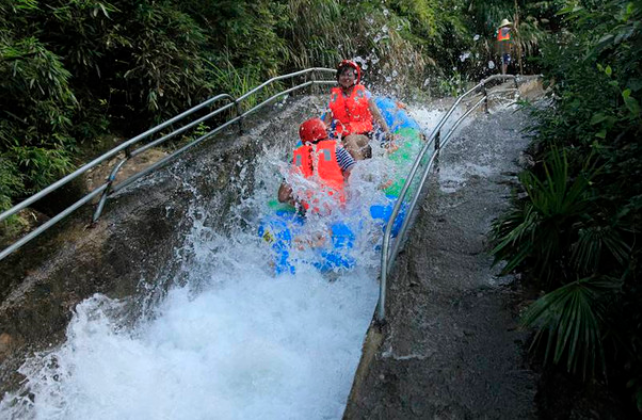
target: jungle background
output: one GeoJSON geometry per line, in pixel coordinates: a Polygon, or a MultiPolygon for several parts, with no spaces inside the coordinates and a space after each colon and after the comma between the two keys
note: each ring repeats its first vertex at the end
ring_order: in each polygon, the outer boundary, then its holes
{"type": "MultiPolygon", "coordinates": [[[[481,78],[499,72],[494,33],[504,17],[514,22],[512,73],[542,73],[549,92],[549,106],[532,108],[533,166],[521,175],[511,210],[495,223],[492,235],[495,256],[506,272],[520,272],[541,295],[523,315],[523,323],[536,331],[531,349],[534,359],[544,364],[544,378],[562,374],[569,388],[564,395],[594,394],[606,388],[633,411],[642,410],[642,292],[638,269],[641,193],[640,97],[642,93],[640,24],[642,0],[563,0],[541,1],[509,0],[219,0],[49,0],[0,0],[0,212],[38,191],[123,140],[218,93],[227,92],[237,96],[273,76],[312,66],[333,67],[343,58],[356,59],[365,70],[365,83],[375,91],[382,85],[401,98],[453,96],[481,78]]],[[[542,418],[569,418],[572,404],[558,404],[549,399],[543,402],[542,418]]],[[[27,222],[16,216],[0,228],[2,236],[21,230],[27,222]]]]}

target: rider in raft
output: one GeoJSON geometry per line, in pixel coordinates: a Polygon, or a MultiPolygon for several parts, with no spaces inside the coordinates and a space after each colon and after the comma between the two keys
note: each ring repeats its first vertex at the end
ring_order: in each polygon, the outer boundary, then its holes
{"type": "Polygon", "coordinates": [[[305,211],[326,214],[332,211],[332,208],[342,206],[345,202],[345,196],[344,185],[355,162],[351,155],[335,140],[328,137],[325,124],[320,118],[314,118],[306,121],[299,127],[299,134],[302,144],[293,151],[293,171],[301,175],[305,178],[316,182],[315,190],[308,190],[294,194],[291,186],[284,182],[279,188],[278,197],[279,202],[287,202],[294,205],[298,202],[305,211]]]}
{"type": "Polygon", "coordinates": [[[342,142],[345,147],[356,160],[361,160],[370,156],[370,150],[368,144],[373,135],[374,128],[373,123],[373,117],[383,132],[386,140],[390,142],[393,138],[388,126],[378,109],[371,94],[364,86],[359,83],[361,78],[361,69],[354,61],[344,60],[337,66],[337,79],[339,86],[332,89],[329,107],[329,112],[325,115],[324,122],[329,126],[334,123],[337,136],[342,142]]]}

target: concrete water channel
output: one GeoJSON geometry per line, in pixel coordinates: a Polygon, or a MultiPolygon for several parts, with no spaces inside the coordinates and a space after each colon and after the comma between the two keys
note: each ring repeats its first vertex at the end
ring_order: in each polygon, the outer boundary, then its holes
{"type": "MultiPolygon", "coordinates": [[[[489,115],[475,115],[476,122],[465,127],[442,154],[427,197],[389,282],[388,324],[382,329],[371,327],[345,413],[345,418],[531,418],[533,414],[534,376],[524,367],[521,343],[525,335],[517,331],[511,307],[511,279],[500,279],[490,267],[486,237],[492,219],[508,205],[510,186],[519,167],[515,163],[528,142],[520,131],[528,117],[499,102],[489,115]]],[[[27,355],[56,348],[67,340],[69,322],[78,303],[98,292],[119,300],[122,304],[109,310],[117,311],[121,329],[155,317],[153,309],[172,287],[190,282],[189,273],[185,273],[186,261],[198,261],[198,254],[185,247],[195,223],[220,232],[230,231],[229,221],[244,223],[233,210],[246,197],[261,186],[262,180],[251,177],[258,157],[284,138],[296,138],[297,123],[322,108],[324,101],[313,97],[294,100],[283,108],[257,115],[250,133],[240,138],[232,133],[189,153],[185,159],[152,176],[142,184],[118,194],[97,227],[86,230],[88,211],[1,263],[5,287],[0,312],[0,393],[19,389],[26,372],[17,370],[27,355]],[[194,215],[195,200],[206,205],[194,215]]],[[[3,406],[10,418],[30,418],[34,412],[15,410],[5,401],[3,406]]],[[[40,398],[27,388],[22,391],[25,401],[40,398]]],[[[276,418],[297,418],[287,414],[287,406],[281,406],[282,416],[270,409],[276,418]]],[[[334,408],[320,418],[336,418],[342,410],[334,408]]]]}

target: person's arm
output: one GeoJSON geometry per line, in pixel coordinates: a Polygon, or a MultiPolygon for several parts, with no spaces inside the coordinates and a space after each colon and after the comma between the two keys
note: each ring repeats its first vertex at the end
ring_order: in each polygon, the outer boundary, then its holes
{"type": "Polygon", "coordinates": [[[384,132],[387,140],[392,140],[392,134],[385,120],[382,116],[380,112],[378,107],[375,102],[371,97],[368,102],[370,112],[373,116],[374,120],[381,126],[384,132]]]}
{"type": "Polygon", "coordinates": [[[345,182],[349,179],[351,171],[356,162],[354,159],[346,149],[338,144],[335,150],[337,162],[342,172],[345,182]]]}
{"type": "Polygon", "coordinates": [[[331,126],[333,116],[331,111],[328,108],[328,110],[324,116],[324,117],[323,121],[326,126],[326,127],[328,130],[331,126]]]}

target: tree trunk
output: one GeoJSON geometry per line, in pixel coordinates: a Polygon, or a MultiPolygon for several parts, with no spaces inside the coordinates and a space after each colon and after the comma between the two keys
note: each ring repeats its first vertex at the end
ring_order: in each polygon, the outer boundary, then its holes
{"type": "Polygon", "coordinates": [[[515,4],[514,27],[515,35],[513,38],[514,45],[517,51],[517,57],[519,68],[519,74],[522,75],[523,73],[522,49],[522,45],[518,29],[519,25],[519,13],[518,2],[519,1],[515,0],[515,4]]]}

